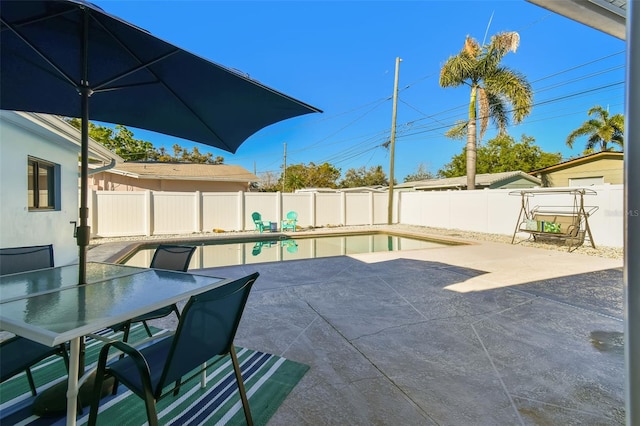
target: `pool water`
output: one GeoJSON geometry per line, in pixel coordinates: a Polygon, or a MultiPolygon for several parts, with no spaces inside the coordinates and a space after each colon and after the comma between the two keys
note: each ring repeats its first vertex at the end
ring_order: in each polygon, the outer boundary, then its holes
{"type": "MultiPolygon", "coordinates": [[[[376,233],[355,235],[307,237],[266,241],[256,241],[225,243],[210,241],[197,243],[197,248],[191,260],[189,268],[194,269],[247,264],[317,258],[344,255],[405,250],[436,248],[451,245],[440,241],[433,241],[376,233]]],[[[148,267],[156,246],[147,246],[136,251],[133,256],[127,259],[125,264],[133,266],[148,267]]]]}

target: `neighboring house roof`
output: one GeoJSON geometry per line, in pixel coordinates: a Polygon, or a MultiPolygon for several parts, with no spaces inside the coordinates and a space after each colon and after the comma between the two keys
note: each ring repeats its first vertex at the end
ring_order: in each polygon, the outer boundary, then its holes
{"type": "Polygon", "coordinates": [[[301,189],[297,189],[296,188],[295,193],[305,193],[309,192],[322,193],[336,193],[340,191],[338,189],[328,188],[303,188],[301,189]]]}
{"type": "MultiPolygon", "coordinates": [[[[494,187],[511,182],[515,179],[523,179],[529,181],[534,185],[540,185],[541,181],[537,178],[521,171],[514,171],[510,172],[506,172],[486,174],[476,174],[476,185],[479,187],[494,187]]],[[[467,180],[466,176],[438,179],[433,179],[403,183],[395,186],[395,188],[404,189],[426,190],[433,189],[451,189],[466,188],[467,180]]]]}
{"type": "Polygon", "coordinates": [[[364,192],[368,192],[383,193],[388,192],[388,187],[380,185],[376,185],[374,186],[357,187],[347,188],[340,188],[339,191],[342,192],[357,193],[364,192]]]}
{"type": "Polygon", "coordinates": [[[259,178],[242,167],[235,165],[219,165],[187,163],[145,162],[124,162],[118,164],[107,172],[139,179],[157,179],[219,181],[236,182],[258,182],[259,178]]]}
{"type": "Polygon", "coordinates": [[[332,193],[347,192],[351,193],[372,192],[378,192],[382,193],[387,192],[387,187],[379,185],[374,186],[346,188],[339,188],[335,189],[329,188],[304,188],[295,190],[296,193],[305,193],[309,192],[322,193],[332,193]]]}
{"type": "Polygon", "coordinates": [[[538,169],[530,172],[531,175],[538,175],[577,166],[585,163],[602,159],[618,159],[622,161],[625,153],[621,152],[604,151],[568,160],[549,167],[538,169]]]}

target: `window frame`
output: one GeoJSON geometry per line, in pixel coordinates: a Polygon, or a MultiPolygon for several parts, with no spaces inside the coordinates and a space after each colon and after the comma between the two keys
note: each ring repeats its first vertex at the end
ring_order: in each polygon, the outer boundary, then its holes
{"type": "Polygon", "coordinates": [[[61,194],[60,183],[60,167],[58,164],[32,156],[28,156],[27,163],[27,203],[28,211],[60,211],[60,198],[61,194]],[[47,186],[44,190],[40,188],[41,178],[40,172],[47,169],[46,180],[47,186]],[[41,203],[42,197],[42,191],[46,191],[46,203],[41,203]],[[32,200],[29,192],[32,191],[32,200]]]}

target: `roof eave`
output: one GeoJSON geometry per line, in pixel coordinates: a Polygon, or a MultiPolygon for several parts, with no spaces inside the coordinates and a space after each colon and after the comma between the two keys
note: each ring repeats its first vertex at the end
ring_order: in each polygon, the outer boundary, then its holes
{"type": "Polygon", "coordinates": [[[608,34],[622,40],[626,40],[626,10],[614,4],[616,2],[610,2],[602,0],[525,0],[531,3],[608,34]]]}

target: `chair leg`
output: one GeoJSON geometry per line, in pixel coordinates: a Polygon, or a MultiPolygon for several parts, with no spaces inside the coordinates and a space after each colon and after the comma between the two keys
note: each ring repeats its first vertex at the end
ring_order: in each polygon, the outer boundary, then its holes
{"type": "Polygon", "coordinates": [[[32,394],[32,396],[36,396],[37,393],[34,381],[30,368],[28,368],[25,370],[30,389],[32,394]]]}
{"type": "Polygon", "coordinates": [[[246,420],[248,426],[252,426],[253,424],[249,405],[243,380],[241,373],[240,367],[236,356],[235,347],[231,344],[230,354],[238,386],[238,388],[241,399],[246,420]]]}
{"type": "Polygon", "coordinates": [[[69,357],[65,343],[60,345],[61,355],[62,356],[67,372],[69,369],[69,357]]]}
{"type": "Polygon", "coordinates": [[[95,377],[93,396],[91,403],[88,422],[88,426],[95,426],[97,419],[98,411],[101,397],[101,393],[102,385],[104,379],[104,375],[99,366],[96,375],[96,379],[95,377]]]}
{"type": "Polygon", "coordinates": [[[146,411],[148,419],[149,426],[158,426],[158,421],[154,397],[149,392],[145,391],[145,395],[144,396],[146,411]]]}
{"type": "Polygon", "coordinates": [[[142,321],[144,327],[149,337],[152,337],[153,335],[149,327],[146,322],[147,321],[142,321]]]}
{"type": "Polygon", "coordinates": [[[124,342],[128,342],[128,341],[130,330],[131,323],[129,322],[128,322],[124,325],[123,332],[123,340],[124,342]]]}

